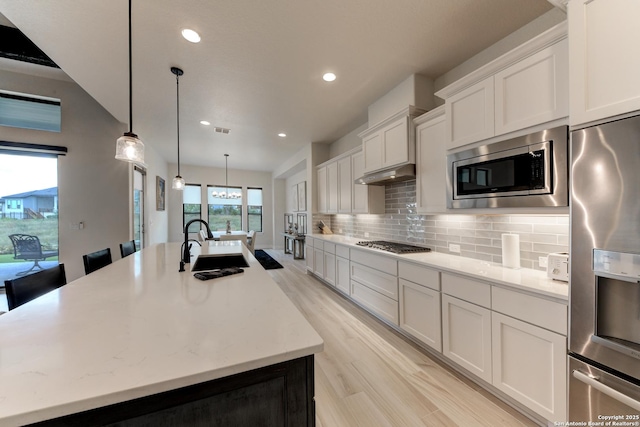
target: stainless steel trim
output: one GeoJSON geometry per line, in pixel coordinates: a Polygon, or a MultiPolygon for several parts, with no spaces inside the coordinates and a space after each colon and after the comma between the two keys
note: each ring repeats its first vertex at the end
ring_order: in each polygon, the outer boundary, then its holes
{"type": "MultiPolygon", "coordinates": [[[[591,335],[591,341],[597,344],[599,344],[624,354],[635,358],[640,360],[640,350],[635,350],[627,346],[610,339],[595,335],[591,335]]],[[[629,343],[630,345],[634,345],[633,343],[629,343]]]]}
{"type": "Polygon", "coordinates": [[[416,177],[416,171],[415,164],[411,163],[387,169],[369,173],[354,180],[354,184],[379,185],[384,185],[388,183],[398,182],[415,179],[416,177]]]}
{"type": "Polygon", "coordinates": [[[595,389],[615,400],[640,412],[640,401],[634,399],[600,382],[597,377],[588,375],[578,370],[573,370],[572,375],[574,378],[595,389]]]}
{"type": "Polygon", "coordinates": [[[540,207],[555,207],[568,206],[569,193],[568,188],[568,126],[558,127],[494,143],[447,155],[447,208],[455,208],[540,207]],[[484,159],[491,160],[512,155],[535,151],[543,148],[549,148],[545,153],[545,175],[548,179],[543,190],[524,191],[493,193],[478,195],[455,196],[457,189],[457,185],[455,177],[455,165],[476,163],[484,159]]]}

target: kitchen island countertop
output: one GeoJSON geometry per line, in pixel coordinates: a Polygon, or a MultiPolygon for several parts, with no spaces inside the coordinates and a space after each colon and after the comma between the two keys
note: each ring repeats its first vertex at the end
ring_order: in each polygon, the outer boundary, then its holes
{"type": "Polygon", "coordinates": [[[436,252],[429,252],[405,254],[396,254],[389,252],[355,245],[360,241],[373,240],[366,238],[358,238],[332,234],[311,234],[310,237],[338,244],[348,245],[356,249],[372,252],[388,256],[404,261],[416,263],[442,271],[463,275],[475,279],[506,287],[516,288],[525,291],[554,299],[565,304],[568,304],[568,283],[550,279],[546,276],[546,272],[527,268],[513,269],[504,267],[496,263],[436,252]]]}
{"type": "Polygon", "coordinates": [[[159,244],[145,249],[15,309],[0,317],[0,426],[21,425],[63,416],[217,379],[318,353],[324,348],[321,338],[246,248],[231,242],[205,242],[202,248],[194,244],[193,253],[243,252],[250,265],[243,273],[206,281],[197,280],[190,271],[179,273],[180,243],[159,244]]]}

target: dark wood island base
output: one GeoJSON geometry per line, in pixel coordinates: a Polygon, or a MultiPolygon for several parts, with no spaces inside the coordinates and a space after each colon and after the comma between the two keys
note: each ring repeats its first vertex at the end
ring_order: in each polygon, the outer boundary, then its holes
{"type": "Polygon", "coordinates": [[[284,426],[288,427],[315,426],[314,379],[314,355],[300,358],[206,382],[141,398],[33,424],[30,426],[96,426],[129,427],[151,426],[155,427],[174,426],[206,427],[215,426],[284,426]]]}

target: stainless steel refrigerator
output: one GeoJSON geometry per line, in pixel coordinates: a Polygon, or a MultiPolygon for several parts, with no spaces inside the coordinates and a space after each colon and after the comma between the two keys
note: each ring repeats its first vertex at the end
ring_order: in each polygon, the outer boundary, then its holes
{"type": "Polygon", "coordinates": [[[617,425],[640,425],[640,116],[636,116],[571,132],[571,173],[570,331],[569,342],[569,420],[576,422],[585,421],[634,423],[617,425]]]}

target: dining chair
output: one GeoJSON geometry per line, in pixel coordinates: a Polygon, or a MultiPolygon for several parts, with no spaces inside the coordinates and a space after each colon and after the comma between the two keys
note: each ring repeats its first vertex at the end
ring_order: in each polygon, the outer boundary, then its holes
{"type": "Polygon", "coordinates": [[[112,263],[112,260],[110,248],[106,248],[89,254],[83,255],[83,259],[85,271],[86,274],[89,274],[108,265],[112,263]]]}
{"type": "Polygon", "coordinates": [[[136,245],[134,240],[132,240],[120,244],[120,249],[121,257],[123,258],[132,254],[136,252],[136,245]]]}
{"type": "Polygon", "coordinates": [[[256,240],[255,232],[254,230],[250,230],[247,235],[247,248],[250,250],[252,254],[255,254],[255,238],[256,240]]]}
{"type": "Polygon", "coordinates": [[[24,276],[11,280],[4,280],[7,298],[8,309],[11,310],[53,290],[59,288],[67,283],[64,264],[59,264],[58,266],[42,270],[32,274],[24,276]]]}
{"type": "Polygon", "coordinates": [[[207,235],[206,231],[201,229],[200,231],[199,229],[199,236],[201,241],[203,242],[207,240],[207,235]]]}
{"type": "Polygon", "coordinates": [[[245,234],[229,234],[223,233],[222,235],[221,233],[219,240],[221,241],[225,241],[240,240],[246,247],[247,243],[247,235],[245,234]]]}

